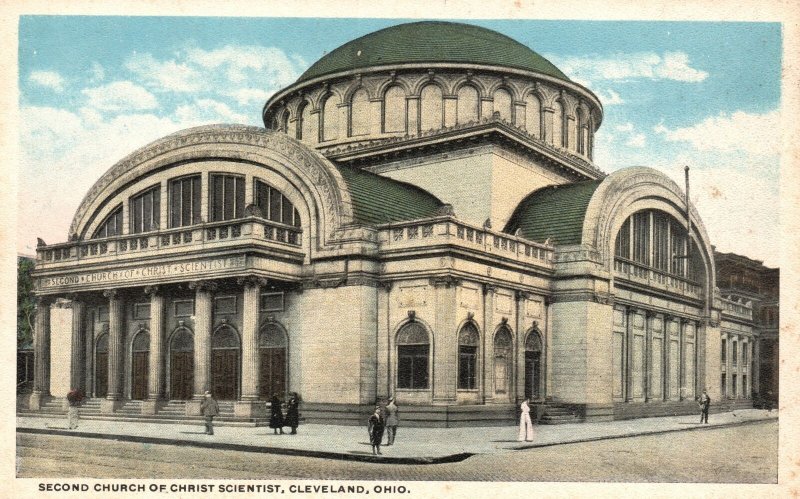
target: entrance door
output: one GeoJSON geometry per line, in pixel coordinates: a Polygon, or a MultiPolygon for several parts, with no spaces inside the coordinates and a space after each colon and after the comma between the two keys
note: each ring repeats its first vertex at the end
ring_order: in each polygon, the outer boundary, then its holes
{"type": "Polygon", "coordinates": [[[95,397],[102,398],[107,397],[108,387],[108,356],[107,352],[97,352],[95,359],[95,397]]]}
{"type": "Polygon", "coordinates": [[[148,393],[149,361],[149,352],[133,352],[132,375],[132,399],[137,400],[143,400],[147,398],[148,393]]]}
{"type": "Polygon", "coordinates": [[[510,331],[505,327],[496,332],[494,343],[494,389],[495,395],[494,397],[496,401],[510,401],[512,393],[511,386],[511,368],[512,346],[512,337],[510,331]]]}
{"type": "Polygon", "coordinates": [[[541,357],[540,352],[526,351],[525,354],[525,398],[536,399],[540,398],[540,390],[539,386],[540,382],[540,369],[541,357]]]}
{"type": "Polygon", "coordinates": [[[170,364],[170,398],[177,400],[186,400],[191,399],[193,392],[193,382],[194,366],[193,351],[173,351],[171,355],[170,364]]]}
{"type": "Polygon", "coordinates": [[[212,352],[212,360],[211,367],[212,377],[211,390],[213,395],[220,400],[237,400],[237,395],[239,382],[238,375],[239,354],[238,349],[214,349],[212,352]]]}
{"type": "Polygon", "coordinates": [[[281,396],[286,390],[286,381],[285,377],[286,369],[286,349],[282,347],[277,348],[260,348],[260,396],[264,399],[268,399],[275,395],[281,396]]]}

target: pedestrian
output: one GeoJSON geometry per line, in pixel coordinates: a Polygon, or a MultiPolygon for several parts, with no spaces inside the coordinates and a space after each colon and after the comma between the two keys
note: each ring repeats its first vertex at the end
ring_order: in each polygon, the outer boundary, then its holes
{"type": "Polygon", "coordinates": [[[703,390],[702,394],[698,402],[700,407],[701,411],[700,423],[708,424],[708,417],[711,401],[711,399],[708,394],[706,390],[703,390]]]}
{"type": "Polygon", "coordinates": [[[283,415],[281,409],[281,404],[280,400],[277,395],[273,395],[270,404],[270,416],[269,427],[274,429],[274,434],[278,434],[280,430],[280,434],[284,434],[283,429],[284,424],[284,420],[283,415]]]}
{"type": "Polygon", "coordinates": [[[533,440],[533,429],[530,414],[529,399],[527,398],[521,403],[520,408],[521,409],[519,426],[518,441],[525,441],[529,442],[533,440]]]}
{"type": "Polygon", "coordinates": [[[79,421],[79,407],[84,398],[84,396],[80,390],[76,388],[72,388],[68,393],[66,397],[68,402],[68,425],[69,429],[77,429],[79,421]]]}
{"type": "Polygon", "coordinates": [[[210,391],[206,391],[204,400],[201,404],[201,410],[202,414],[205,418],[206,434],[210,435],[214,435],[213,426],[213,418],[219,414],[219,407],[217,401],[212,396],[210,391]]]}
{"type": "Polygon", "coordinates": [[[385,420],[382,414],[380,406],[376,406],[374,412],[370,417],[368,423],[368,431],[373,454],[381,455],[380,446],[382,441],[385,425],[385,420]]]}
{"type": "Polygon", "coordinates": [[[297,434],[297,428],[299,425],[299,410],[298,403],[299,405],[298,397],[296,392],[291,392],[287,406],[287,410],[283,425],[291,427],[291,434],[293,435],[297,434]]]}
{"type": "Polygon", "coordinates": [[[398,410],[394,397],[391,397],[388,402],[385,408],[385,421],[387,433],[387,445],[393,445],[395,439],[397,428],[399,423],[398,410]]]}

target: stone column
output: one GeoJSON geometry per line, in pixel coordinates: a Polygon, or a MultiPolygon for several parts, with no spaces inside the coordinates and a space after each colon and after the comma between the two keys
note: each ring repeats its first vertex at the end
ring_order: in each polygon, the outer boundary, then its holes
{"type": "Polygon", "coordinates": [[[685,387],[686,381],[685,377],[686,373],[685,362],[686,362],[685,349],[686,326],[688,322],[688,319],[683,318],[680,320],[678,334],[679,332],[679,348],[678,381],[679,383],[678,400],[684,400],[685,387]]]}
{"type": "Polygon", "coordinates": [[[480,387],[482,396],[478,403],[483,403],[493,398],[493,347],[494,325],[494,300],[497,287],[492,285],[484,284],[483,289],[484,300],[483,329],[482,339],[483,343],[480,349],[482,359],[481,362],[481,383],[480,387]]]}
{"type": "Polygon", "coordinates": [[[434,278],[432,282],[436,295],[435,328],[433,342],[433,378],[432,393],[433,404],[448,404],[456,400],[457,373],[456,362],[457,356],[456,323],[455,319],[456,301],[456,290],[460,281],[452,277],[447,276],[439,278],[434,278]]]}
{"type": "Polygon", "coordinates": [[[194,354],[194,398],[186,404],[187,415],[200,415],[200,407],[205,391],[210,390],[211,358],[212,301],[212,294],[217,286],[213,281],[194,281],[189,284],[189,288],[196,291],[195,307],[194,354]]]}
{"type": "Polygon", "coordinates": [[[235,416],[250,418],[265,415],[264,404],[259,402],[259,383],[260,379],[259,348],[259,329],[260,291],[267,283],[266,279],[251,276],[237,279],[238,284],[243,287],[243,318],[242,341],[242,367],[241,398],[234,406],[235,416]]]}
{"type": "Polygon", "coordinates": [[[164,298],[158,286],[147,286],[144,290],[150,298],[150,319],[149,324],[150,344],[149,349],[148,398],[142,404],[142,414],[156,414],[158,410],[158,404],[163,394],[165,349],[164,344],[164,298]]]}
{"type": "Polygon", "coordinates": [[[34,360],[34,384],[33,391],[29,400],[29,408],[35,411],[40,410],[44,398],[49,397],[49,372],[50,360],[49,356],[50,336],[50,311],[51,301],[49,297],[39,297],[37,301],[36,315],[33,334],[34,360]]]}
{"type": "Polygon", "coordinates": [[[123,345],[123,301],[117,289],[105,290],[103,294],[109,301],[109,342],[108,365],[108,393],[106,399],[101,402],[101,412],[106,413],[113,413],[121,404],[121,385],[123,345]]]}
{"type": "Polygon", "coordinates": [[[514,401],[516,403],[524,399],[525,395],[525,337],[526,331],[523,322],[524,308],[527,303],[527,294],[523,291],[515,290],[515,329],[516,333],[514,337],[513,365],[515,372],[513,378],[515,386],[513,387],[514,401]]]}
{"type": "Polygon", "coordinates": [[[391,307],[391,291],[394,284],[390,281],[386,281],[381,284],[378,297],[378,311],[377,315],[378,319],[377,334],[377,358],[376,385],[378,398],[387,398],[393,395],[392,391],[393,389],[391,382],[392,373],[391,366],[391,327],[390,323],[391,319],[390,313],[391,307]]]}
{"type": "Polygon", "coordinates": [[[70,295],[72,314],[71,349],[70,380],[70,389],[76,388],[85,393],[86,391],[85,386],[83,386],[84,350],[83,346],[84,342],[84,318],[85,304],[78,299],[78,295],[70,295]]]}
{"type": "Polygon", "coordinates": [[[643,369],[644,382],[643,393],[645,402],[649,402],[651,398],[652,361],[652,326],[651,322],[654,315],[653,311],[647,310],[645,312],[644,324],[645,332],[645,357],[643,369]]]}
{"type": "Polygon", "coordinates": [[[624,345],[625,378],[623,383],[624,389],[624,399],[627,403],[632,400],[633,387],[632,382],[633,374],[632,367],[633,322],[635,315],[635,310],[631,307],[626,307],[626,331],[624,345]]]}

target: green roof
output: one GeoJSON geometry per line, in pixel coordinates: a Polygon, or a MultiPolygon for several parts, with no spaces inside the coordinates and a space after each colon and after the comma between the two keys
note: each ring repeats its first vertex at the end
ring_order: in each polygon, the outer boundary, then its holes
{"type": "Polygon", "coordinates": [[[415,186],[362,170],[341,165],[337,165],[348,187],[352,199],[355,222],[367,225],[378,225],[387,223],[419,219],[435,216],[444,203],[426,191],[415,186]]]}
{"type": "Polygon", "coordinates": [[[510,67],[540,73],[564,80],[570,81],[560,70],[546,59],[526,46],[509,37],[492,30],[473,25],[438,21],[424,21],[398,25],[383,29],[351,41],[337,48],[317,61],[297,81],[301,82],[329,74],[381,65],[393,65],[405,63],[460,63],[510,67]]]}
{"type": "Polygon", "coordinates": [[[574,244],[579,244],[581,240],[586,210],[592,196],[603,179],[546,187],[533,192],[519,204],[507,225],[504,231],[508,233],[513,233],[519,228],[521,232],[521,236],[527,239],[539,242],[543,242],[550,238],[550,243],[555,245],[574,244]]]}

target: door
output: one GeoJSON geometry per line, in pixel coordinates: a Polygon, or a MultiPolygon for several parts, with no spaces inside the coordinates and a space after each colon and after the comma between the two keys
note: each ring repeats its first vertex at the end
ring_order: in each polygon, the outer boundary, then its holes
{"type": "Polygon", "coordinates": [[[147,398],[148,393],[149,361],[149,352],[143,351],[145,352],[133,352],[132,373],[132,391],[131,398],[135,400],[143,400],[147,398]]]}
{"type": "Polygon", "coordinates": [[[525,354],[525,397],[534,400],[540,398],[540,359],[541,355],[540,352],[526,351],[525,354]]]}
{"type": "Polygon", "coordinates": [[[102,398],[107,397],[108,385],[108,356],[107,352],[97,352],[95,359],[95,397],[102,398]]]}
{"type": "Polygon", "coordinates": [[[193,351],[175,351],[171,353],[170,366],[170,398],[176,400],[186,400],[191,399],[193,392],[193,374],[194,366],[193,351]]]}
{"type": "Polygon", "coordinates": [[[211,390],[213,395],[220,400],[236,400],[237,398],[239,380],[238,371],[239,357],[237,349],[214,349],[212,352],[212,362],[211,367],[212,377],[211,390]]]}
{"type": "Polygon", "coordinates": [[[275,395],[281,396],[286,390],[286,348],[260,348],[260,394],[261,398],[268,399],[275,395]]]}

